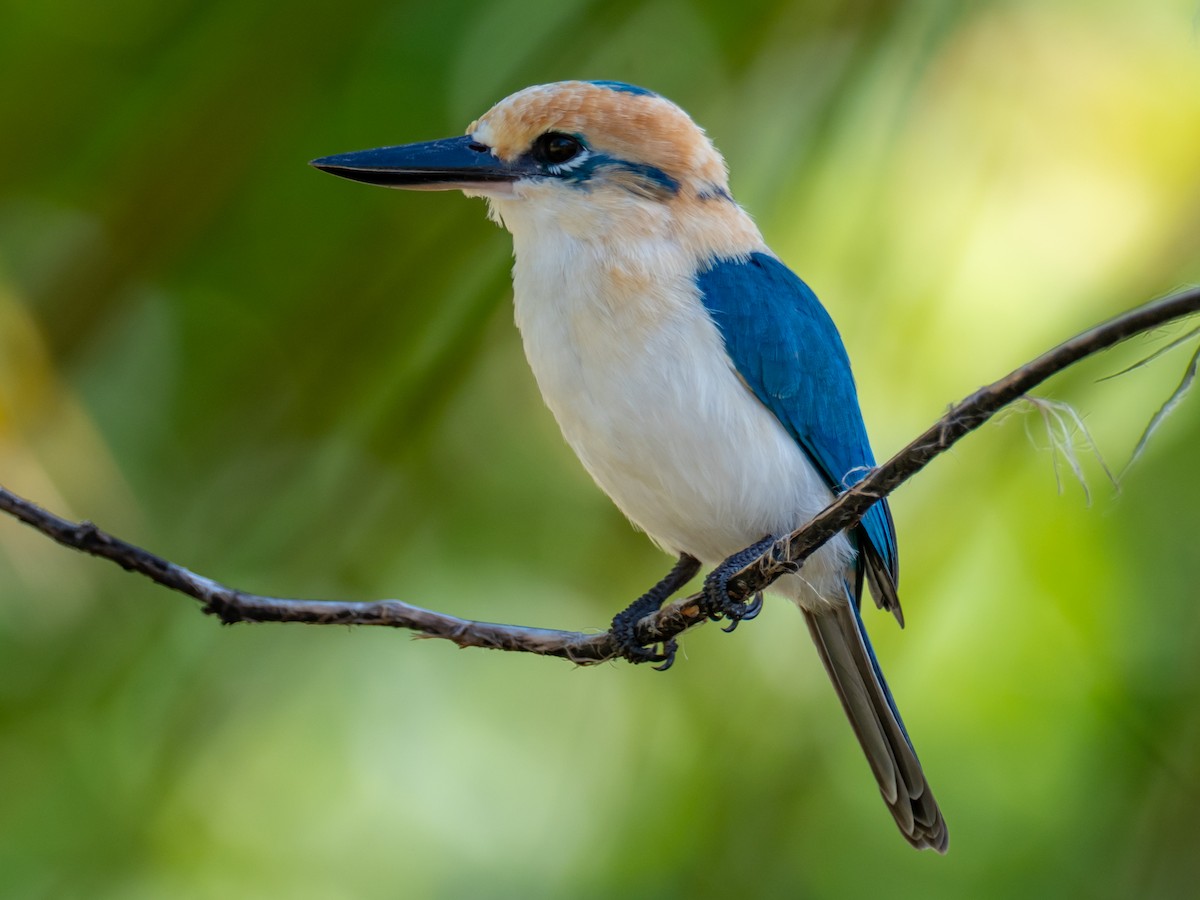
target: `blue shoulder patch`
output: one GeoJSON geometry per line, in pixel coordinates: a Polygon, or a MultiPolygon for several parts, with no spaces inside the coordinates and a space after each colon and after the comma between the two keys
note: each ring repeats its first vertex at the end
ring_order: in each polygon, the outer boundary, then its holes
{"type": "Polygon", "coordinates": [[[618,81],[608,80],[592,80],[587,83],[606,88],[619,92],[645,96],[659,96],[654,92],[641,87],[618,81]]]}
{"type": "MultiPolygon", "coordinates": [[[[774,256],[756,252],[747,259],[715,259],[696,279],[704,304],[720,332],[733,365],[760,401],[774,414],[803,449],[834,492],[839,493],[863,478],[875,463],[861,415],[849,360],[835,325],[810,288],[774,256]]],[[[897,548],[893,523],[886,499],[876,503],[863,518],[857,534],[871,543],[893,577],[897,574],[897,548]]]]}

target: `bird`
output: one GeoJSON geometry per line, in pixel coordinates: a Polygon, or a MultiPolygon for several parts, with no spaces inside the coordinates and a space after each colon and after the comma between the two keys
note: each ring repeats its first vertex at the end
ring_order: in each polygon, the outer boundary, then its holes
{"type": "MultiPolygon", "coordinates": [[[[674,640],[657,649],[637,645],[633,626],[707,566],[705,613],[732,626],[759,613],[761,594],[746,603],[728,598],[728,578],[776,540],[800,527],[875,467],[848,356],[835,324],[812,290],[771,251],[754,222],[730,194],[727,164],[708,136],[681,107],[657,93],[622,81],[565,81],[528,87],[499,101],[457,137],[330,155],[310,162],[316,169],[354,181],[407,190],[455,190],[487,201],[489,217],[512,234],[514,317],[540,394],[584,468],[629,520],[677,561],[669,573],[613,621],[613,633],[631,662],[672,663],[674,640]]],[[[886,498],[770,587],[797,605],[899,831],[914,848],[947,851],[948,830],[865,630],[860,608],[864,583],[877,603],[904,624],[897,592],[898,556],[894,524],[886,498]]]]}

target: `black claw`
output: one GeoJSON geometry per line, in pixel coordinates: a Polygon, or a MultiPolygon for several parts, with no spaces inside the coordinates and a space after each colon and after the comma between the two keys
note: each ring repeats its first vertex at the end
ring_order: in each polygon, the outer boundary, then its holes
{"type": "Polygon", "coordinates": [[[615,617],[612,622],[611,633],[623,657],[633,664],[652,662],[660,663],[653,668],[663,672],[673,664],[678,647],[673,637],[662,642],[660,653],[653,644],[646,646],[637,642],[636,625],[643,618],[658,610],[666,600],[696,574],[700,565],[699,560],[683,553],[674,567],[662,580],[615,617]]]}
{"type": "Polygon", "coordinates": [[[732,599],[729,594],[729,582],[740,570],[760,556],[777,540],[774,536],[767,536],[753,545],[728,558],[707,576],[704,584],[705,614],[712,620],[728,619],[730,624],[722,630],[729,632],[734,631],[740,622],[755,618],[761,610],[763,603],[762,593],[757,591],[751,600],[744,602],[732,599]]]}
{"type": "Polygon", "coordinates": [[[731,617],[728,611],[723,611],[721,615],[731,618],[730,624],[721,630],[726,633],[732,633],[742,621],[748,621],[757,617],[761,611],[763,604],[763,595],[761,591],[756,592],[752,600],[743,604],[738,604],[741,608],[739,612],[734,606],[735,613],[731,617]]]}
{"type": "Polygon", "coordinates": [[[666,671],[673,665],[678,647],[677,641],[673,638],[668,638],[663,644],[663,652],[661,655],[661,664],[651,667],[657,671],[666,671]]]}

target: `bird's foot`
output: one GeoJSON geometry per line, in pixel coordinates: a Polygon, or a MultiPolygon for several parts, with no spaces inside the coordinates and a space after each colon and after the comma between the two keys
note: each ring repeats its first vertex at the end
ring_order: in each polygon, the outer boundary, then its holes
{"type": "Polygon", "coordinates": [[[673,663],[678,646],[674,638],[668,638],[661,642],[661,649],[656,649],[656,644],[644,645],[637,640],[636,629],[638,622],[646,616],[658,610],[666,600],[696,574],[700,566],[699,560],[686,554],[682,554],[673,569],[660,581],[623,611],[615,616],[612,622],[611,633],[622,657],[634,664],[651,662],[658,663],[654,668],[660,671],[668,669],[673,663]]]}
{"type": "Polygon", "coordinates": [[[641,619],[657,610],[661,604],[656,602],[642,602],[647,600],[647,594],[626,609],[614,617],[611,628],[611,633],[622,657],[634,664],[651,663],[658,663],[654,668],[661,671],[667,669],[673,664],[678,646],[675,638],[669,638],[659,644],[641,645],[636,638],[636,625],[641,619]]]}
{"type": "Polygon", "coordinates": [[[743,601],[732,598],[729,592],[729,582],[740,570],[763,554],[776,540],[776,536],[768,535],[753,545],[735,554],[724,561],[705,578],[703,590],[703,611],[708,618],[714,621],[725,619],[730,623],[723,630],[731,633],[740,622],[754,619],[761,610],[763,603],[762,591],[756,592],[750,600],[743,601]]]}

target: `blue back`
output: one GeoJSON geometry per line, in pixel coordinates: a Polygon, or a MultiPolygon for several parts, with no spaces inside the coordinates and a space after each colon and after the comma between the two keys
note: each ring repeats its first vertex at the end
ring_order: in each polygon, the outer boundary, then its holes
{"type": "MultiPolygon", "coordinates": [[[[861,415],[849,360],[835,325],[810,288],[781,262],[766,253],[754,253],[747,259],[718,259],[696,278],[704,305],[719,329],[734,366],[760,401],[774,414],[794,438],[836,494],[862,479],[875,464],[861,415]]],[[[865,536],[895,581],[898,574],[898,557],[894,527],[886,498],[870,508],[855,533],[861,541],[865,536]]]]}

